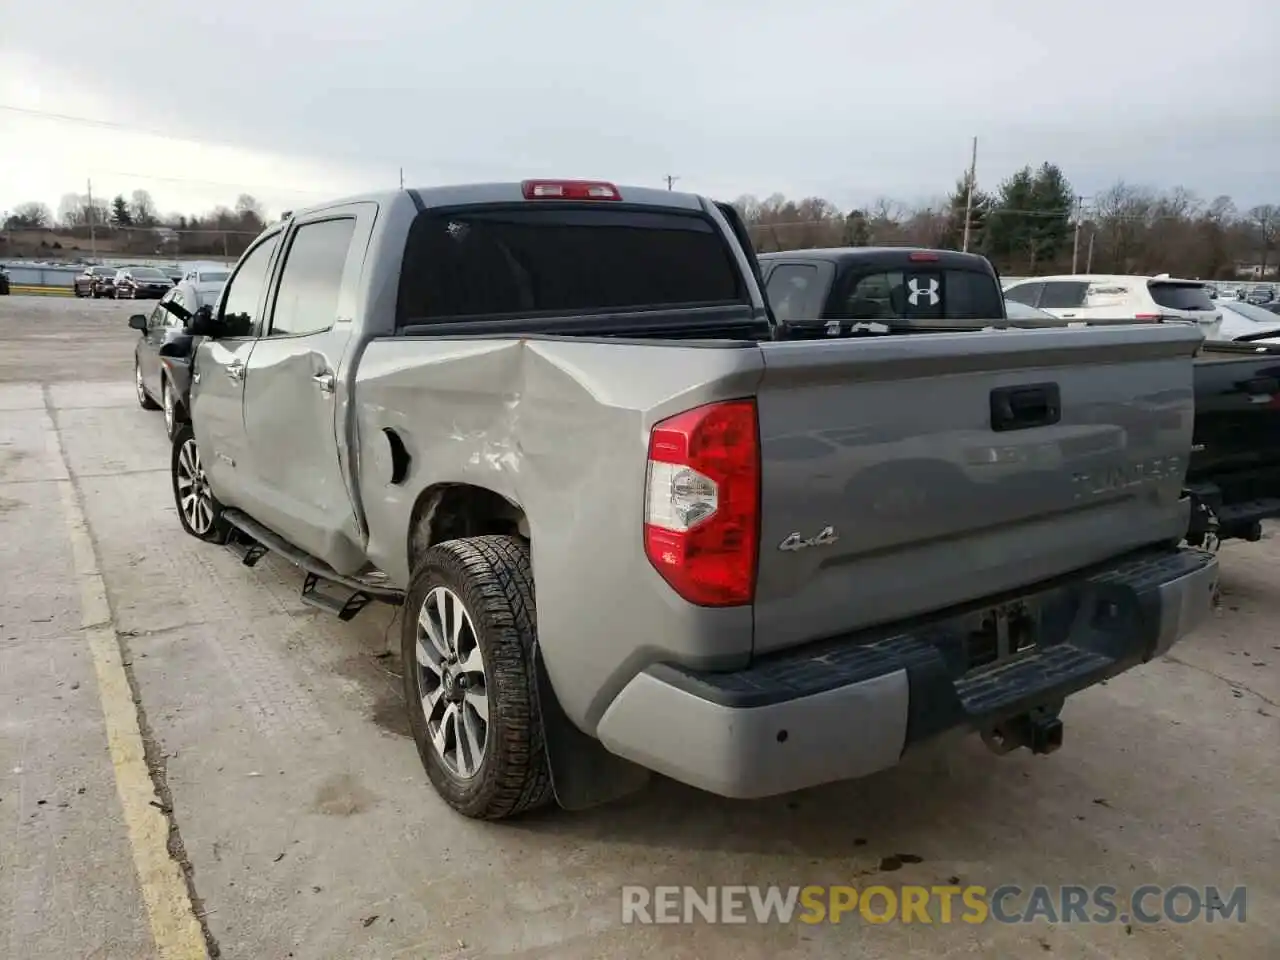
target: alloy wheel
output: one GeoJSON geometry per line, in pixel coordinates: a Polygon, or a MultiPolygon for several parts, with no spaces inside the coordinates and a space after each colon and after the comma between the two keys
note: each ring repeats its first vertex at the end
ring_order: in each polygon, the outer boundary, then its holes
{"type": "Polygon", "coordinates": [[[172,393],[167,381],[162,381],[162,404],[165,424],[168,436],[172,437],[174,432],[176,416],[175,404],[173,398],[172,393]]]}
{"type": "Polygon", "coordinates": [[[194,439],[187,439],[179,451],[176,479],[180,508],[191,530],[199,536],[204,536],[213,528],[214,508],[212,495],[202,466],[199,451],[194,439]]]}
{"type": "Polygon", "coordinates": [[[474,778],[480,770],[484,758],[489,724],[489,707],[485,669],[474,624],[461,598],[448,587],[434,587],[427,595],[418,614],[416,653],[419,696],[433,747],[448,770],[464,781],[474,778]]]}

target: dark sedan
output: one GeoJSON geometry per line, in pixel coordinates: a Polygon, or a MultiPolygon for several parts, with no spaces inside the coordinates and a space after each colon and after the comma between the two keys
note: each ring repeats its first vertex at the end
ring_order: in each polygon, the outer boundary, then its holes
{"type": "Polygon", "coordinates": [[[181,284],[166,292],[150,314],[135,314],[129,318],[129,326],[141,333],[135,348],[135,383],[138,402],[145,410],[163,409],[167,434],[172,438],[177,428],[188,419],[186,410],[189,385],[189,359],[186,348],[172,356],[162,355],[161,350],[167,345],[190,346],[190,337],[186,335],[181,315],[193,313],[204,302],[199,292],[190,284],[181,284]],[[177,316],[164,308],[170,302],[180,309],[177,316]]]}
{"type": "Polygon", "coordinates": [[[117,268],[96,265],[87,267],[84,271],[74,279],[74,293],[76,297],[88,297],[95,298],[112,295],[117,268]]]}
{"type": "Polygon", "coordinates": [[[150,267],[131,267],[118,270],[114,280],[114,298],[119,299],[159,299],[173,287],[173,282],[167,275],[158,269],[150,267]]]}

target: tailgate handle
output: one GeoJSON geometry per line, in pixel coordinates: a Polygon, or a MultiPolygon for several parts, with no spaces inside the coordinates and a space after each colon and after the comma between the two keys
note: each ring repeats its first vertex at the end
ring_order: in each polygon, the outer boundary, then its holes
{"type": "Polygon", "coordinates": [[[1280,392],[1280,378],[1274,377],[1260,377],[1246,381],[1244,385],[1246,390],[1249,394],[1255,396],[1266,395],[1268,396],[1280,392]]]}
{"type": "Polygon", "coordinates": [[[991,428],[998,432],[1026,429],[1059,423],[1061,413],[1060,392],[1057,383],[1044,383],[998,388],[990,393],[991,428]]]}

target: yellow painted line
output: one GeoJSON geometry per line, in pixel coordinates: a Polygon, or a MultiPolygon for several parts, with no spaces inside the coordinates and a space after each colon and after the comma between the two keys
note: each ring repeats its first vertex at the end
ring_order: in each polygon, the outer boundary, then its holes
{"type": "Polygon", "coordinates": [[[74,292],[71,288],[38,286],[17,284],[11,284],[10,291],[12,295],[58,296],[73,296],[74,292]]]}
{"type": "MultiPolygon", "coordinates": [[[[64,518],[72,551],[73,570],[79,587],[82,627],[92,656],[116,784],[152,934],[160,960],[208,960],[209,956],[203,934],[192,905],[181,866],[168,853],[169,822],[162,812],[146,760],[133,694],[126,675],[103,580],[78,494],[70,480],[59,481],[64,518]]],[[[66,469],[68,464],[55,428],[50,441],[66,469]]]]}

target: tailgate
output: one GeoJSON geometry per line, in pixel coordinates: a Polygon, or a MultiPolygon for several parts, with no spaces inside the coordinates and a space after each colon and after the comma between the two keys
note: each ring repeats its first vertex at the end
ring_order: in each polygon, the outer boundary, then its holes
{"type": "Polygon", "coordinates": [[[1189,517],[1182,492],[1194,417],[1192,357],[1202,338],[1191,325],[1161,325],[966,333],[764,344],[765,373],[757,395],[762,451],[760,559],[756,599],[755,651],[764,652],[973,601],[1088,566],[1149,543],[1181,540],[1189,517]]]}

